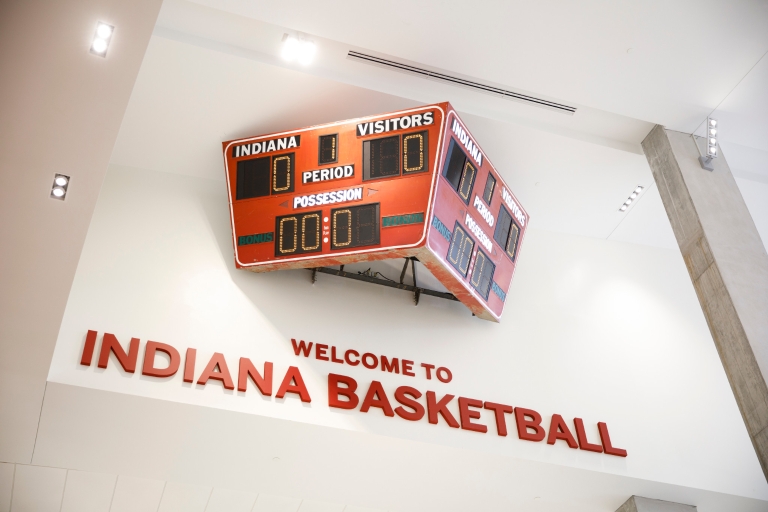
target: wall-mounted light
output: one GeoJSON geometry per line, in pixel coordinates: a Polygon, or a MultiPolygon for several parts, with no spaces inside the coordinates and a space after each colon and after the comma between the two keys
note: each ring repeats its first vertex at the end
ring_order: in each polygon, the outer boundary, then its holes
{"type": "Polygon", "coordinates": [[[61,200],[65,199],[68,187],[70,181],[70,177],[62,174],[55,174],[55,175],[50,195],[50,197],[56,199],[61,200]]]}
{"type": "Polygon", "coordinates": [[[114,27],[100,21],[97,25],[96,31],[94,35],[90,49],[90,52],[101,57],[105,57],[114,31],[114,27]]]}
{"type": "Polygon", "coordinates": [[[624,203],[619,209],[620,212],[625,212],[629,207],[637,198],[643,191],[644,187],[639,184],[636,188],[624,203]]]}
{"type": "Polygon", "coordinates": [[[707,150],[706,154],[699,157],[700,164],[705,170],[714,171],[712,160],[718,156],[718,136],[719,126],[717,120],[709,117],[708,116],[706,126],[706,132],[707,150]]]}
{"type": "Polygon", "coordinates": [[[316,52],[316,47],[314,42],[306,39],[301,39],[284,33],[283,40],[283,46],[281,54],[283,59],[289,62],[298,61],[299,64],[304,65],[308,65],[313,59],[316,52]]]}

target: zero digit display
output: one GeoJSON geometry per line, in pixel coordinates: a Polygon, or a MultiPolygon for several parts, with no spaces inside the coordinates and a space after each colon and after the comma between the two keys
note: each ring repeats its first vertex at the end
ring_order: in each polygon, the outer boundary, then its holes
{"type": "Polygon", "coordinates": [[[449,261],[462,275],[466,276],[468,270],[469,264],[474,246],[474,240],[462,228],[457,221],[452,236],[447,257],[449,261]]]}
{"type": "Polygon", "coordinates": [[[275,246],[275,256],[286,256],[316,252],[321,249],[321,211],[276,217],[275,224],[276,241],[275,246]]]}
{"type": "Polygon", "coordinates": [[[394,112],[223,142],[223,147],[236,268],[259,272],[287,269],[328,267],[374,260],[415,256],[447,290],[478,317],[498,322],[504,308],[529,220],[528,215],[450,103],[438,103],[394,112]]]}
{"type": "Polygon", "coordinates": [[[403,136],[403,173],[406,174],[420,172],[428,171],[428,132],[424,131],[403,136]]]}
{"type": "Polygon", "coordinates": [[[451,137],[450,149],[443,173],[444,176],[466,204],[468,205],[477,172],[475,164],[469,159],[456,141],[451,137]]]}
{"type": "Polygon", "coordinates": [[[294,153],[291,153],[283,155],[279,155],[272,157],[272,193],[275,194],[293,192],[294,188],[294,153]]]}
{"type": "Polygon", "coordinates": [[[514,261],[520,233],[520,229],[513,219],[512,216],[504,206],[501,205],[498,217],[498,222],[494,234],[494,239],[501,248],[503,248],[507,256],[514,261]]]}
{"type": "Polygon", "coordinates": [[[472,276],[470,281],[473,286],[487,301],[495,269],[495,265],[490,259],[482,250],[478,249],[473,269],[472,276]]]}
{"type": "Polygon", "coordinates": [[[331,215],[331,249],[342,249],[374,245],[378,245],[380,237],[379,227],[380,221],[380,203],[374,203],[360,206],[333,209],[331,215]]]}

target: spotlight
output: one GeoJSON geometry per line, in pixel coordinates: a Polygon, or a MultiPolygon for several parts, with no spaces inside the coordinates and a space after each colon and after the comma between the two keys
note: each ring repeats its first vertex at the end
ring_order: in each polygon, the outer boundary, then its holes
{"type": "Polygon", "coordinates": [[[67,192],[70,177],[62,174],[55,174],[51,192],[50,197],[55,199],[64,200],[67,192]]]}
{"type": "Polygon", "coordinates": [[[641,194],[645,187],[638,185],[619,209],[620,212],[625,212],[637,197],[641,194]]]}
{"type": "Polygon", "coordinates": [[[96,31],[91,45],[90,52],[101,57],[105,57],[114,31],[114,27],[100,21],[97,25],[96,31]]]}
{"type": "Polygon", "coordinates": [[[714,171],[714,168],[712,162],[713,158],[717,158],[718,151],[717,144],[718,143],[717,136],[718,131],[715,127],[717,126],[717,120],[708,117],[707,122],[707,147],[706,156],[699,156],[700,165],[706,170],[714,171]]]}
{"type": "Polygon", "coordinates": [[[283,38],[283,46],[281,54],[283,59],[289,62],[296,61],[302,65],[309,65],[313,59],[316,52],[316,47],[314,42],[312,41],[301,39],[285,34],[283,38]]]}

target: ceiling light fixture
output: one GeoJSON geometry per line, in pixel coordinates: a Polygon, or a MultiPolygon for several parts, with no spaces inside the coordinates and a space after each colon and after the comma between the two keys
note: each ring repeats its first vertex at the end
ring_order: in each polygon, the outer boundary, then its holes
{"type": "Polygon", "coordinates": [[[105,57],[114,31],[114,27],[100,21],[97,25],[96,31],[91,45],[90,52],[101,57],[105,57]]]}
{"type": "Polygon", "coordinates": [[[50,197],[56,199],[63,200],[65,199],[70,179],[70,177],[62,174],[55,174],[53,185],[51,190],[50,197]]]}
{"type": "Polygon", "coordinates": [[[289,62],[297,61],[300,64],[305,66],[311,63],[316,52],[316,46],[313,41],[302,39],[286,34],[283,35],[283,46],[281,54],[283,59],[289,62]]]}
{"type": "Polygon", "coordinates": [[[707,119],[707,148],[706,155],[701,155],[699,159],[701,167],[706,170],[713,171],[714,169],[712,162],[712,160],[718,156],[718,143],[717,145],[718,124],[717,120],[709,117],[707,119]]]}
{"type": "Polygon", "coordinates": [[[619,209],[620,212],[625,212],[637,197],[641,194],[645,187],[638,185],[619,209]]]}

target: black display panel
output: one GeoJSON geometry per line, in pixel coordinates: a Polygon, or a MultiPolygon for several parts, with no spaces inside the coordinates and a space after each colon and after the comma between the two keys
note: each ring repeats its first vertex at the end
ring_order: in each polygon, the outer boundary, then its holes
{"type": "Polygon", "coordinates": [[[457,192],[464,202],[468,204],[476,176],[477,170],[474,164],[468,159],[463,151],[453,138],[451,141],[447,160],[444,167],[443,175],[457,192]]]}
{"type": "Polygon", "coordinates": [[[380,215],[379,202],[360,206],[332,209],[331,214],[331,249],[345,249],[363,246],[376,245],[380,244],[380,215]]]}
{"type": "Polygon", "coordinates": [[[495,269],[495,265],[482,250],[479,249],[476,256],[475,263],[470,281],[472,285],[480,294],[483,298],[487,301],[491,287],[492,280],[495,269]]]}
{"type": "Polygon", "coordinates": [[[322,247],[321,242],[322,223],[321,221],[322,211],[317,211],[300,214],[276,217],[275,232],[276,236],[275,245],[275,256],[287,256],[321,251],[322,247]]]}
{"type": "Polygon", "coordinates": [[[277,194],[294,192],[294,153],[272,156],[272,194],[277,194]]]}
{"type": "Polygon", "coordinates": [[[319,136],[318,163],[319,165],[337,162],[338,158],[338,134],[331,135],[319,136]]]}
{"type": "Polygon", "coordinates": [[[445,177],[455,190],[458,189],[459,184],[466,159],[465,155],[454,139],[451,139],[448,154],[443,173],[445,177]]]}
{"type": "Polygon", "coordinates": [[[428,154],[429,150],[428,141],[428,131],[413,133],[403,135],[403,174],[409,174],[428,171],[428,154]]]}
{"type": "Polygon", "coordinates": [[[485,202],[490,205],[492,199],[492,195],[496,184],[496,180],[490,172],[489,172],[484,191],[482,196],[485,202]]]}
{"type": "Polygon", "coordinates": [[[392,136],[373,140],[367,140],[363,142],[363,180],[369,180],[396,176],[400,175],[400,136],[392,136]]]}
{"type": "Polygon", "coordinates": [[[457,221],[453,232],[447,258],[452,265],[465,277],[467,274],[469,264],[474,246],[474,241],[463,229],[457,221]]]}
{"type": "Polygon", "coordinates": [[[504,206],[501,206],[497,217],[497,221],[494,233],[494,239],[500,247],[504,248],[506,245],[512,220],[512,216],[511,215],[504,206]]]}
{"type": "Polygon", "coordinates": [[[500,206],[497,223],[494,233],[494,240],[504,249],[506,254],[514,261],[519,238],[520,230],[519,226],[515,223],[511,215],[504,206],[500,206]]]}
{"type": "Polygon", "coordinates": [[[237,161],[237,172],[236,195],[237,200],[266,196],[270,195],[270,157],[264,157],[260,158],[237,161]]]}

